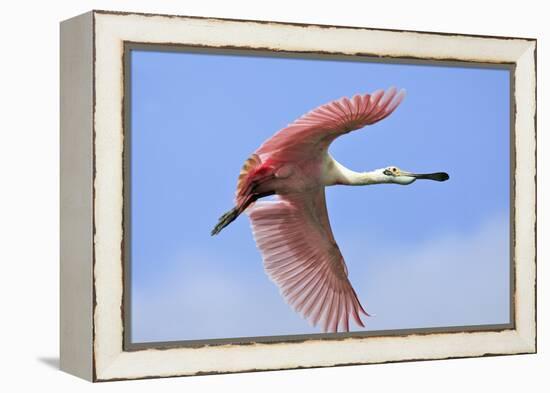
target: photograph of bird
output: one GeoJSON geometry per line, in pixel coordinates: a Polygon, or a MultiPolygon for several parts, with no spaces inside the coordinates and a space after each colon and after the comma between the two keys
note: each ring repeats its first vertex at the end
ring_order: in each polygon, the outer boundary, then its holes
{"type": "Polygon", "coordinates": [[[349,279],[346,264],[331,229],[325,199],[325,187],[337,185],[353,186],[383,184],[408,185],[420,179],[427,179],[441,182],[450,179],[446,172],[426,173],[420,174],[405,171],[393,166],[366,172],[357,172],[343,166],[330,155],[328,148],[337,137],[375,123],[389,116],[405,98],[405,91],[391,88],[387,90],[337,100],[321,106],[307,113],[266,140],[245,162],[238,177],[234,208],[223,214],[210,234],[217,234],[244,212],[249,216],[255,241],[262,255],[265,271],[279,288],[282,296],[291,307],[314,326],[321,324],[321,329],[325,332],[349,331],[349,321],[351,317],[358,326],[365,327],[361,315],[370,316],[363,308],[349,279]],[[273,195],[273,200],[259,200],[273,195]]]}

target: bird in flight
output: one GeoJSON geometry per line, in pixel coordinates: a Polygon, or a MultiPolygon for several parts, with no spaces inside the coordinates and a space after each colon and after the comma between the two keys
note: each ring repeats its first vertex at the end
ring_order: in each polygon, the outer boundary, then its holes
{"type": "Polygon", "coordinates": [[[367,172],[356,172],[345,167],[334,159],[328,151],[329,146],[337,137],[375,123],[387,117],[397,108],[404,98],[405,92],[391,88],[387,90],[337,100],[321,106],[307,113],[269,138],[245,161],[238,178],[234,207],[221,217],[210,234],[215,235],[237,218],[241,213],[246,212],[250,219],[254,238],[263,258],[265,271],[276,284],[287,303],[297,312],[315,326],[319,324],[324,332],[349,331],[349,321],[352,317],[358,326],[365,327],[360,314],[368,316],[349,280],[347,267],[331,230],[325,199],[325,186],[348,185],[353,186],[383,184],[409,185],[419,179],[427,179],[441,182],[449,179],[449,174],[442,172],[420,174],[408,172],[392,166],[367,172]],[[258,200],[273,195],[275,200],[258,200]]]}

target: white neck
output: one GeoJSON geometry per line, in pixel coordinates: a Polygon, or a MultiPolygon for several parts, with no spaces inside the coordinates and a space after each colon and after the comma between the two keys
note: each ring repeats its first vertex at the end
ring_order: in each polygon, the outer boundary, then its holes
{"type": "Polygon", "coordinates": [[[327,179],[328,180],[326,185],[334,185],[338,184],[345,185],[353,185],[357,186],[388,183],[388,177],[383,175],[382,170],[380,169],[368,172],[357,172],[347,168],[330,157],[331,161],[327,169],[328,174],[327,179]]]}

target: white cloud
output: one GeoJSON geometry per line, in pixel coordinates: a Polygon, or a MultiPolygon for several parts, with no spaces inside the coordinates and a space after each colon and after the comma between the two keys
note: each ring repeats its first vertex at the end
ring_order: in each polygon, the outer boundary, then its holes
{"type": "MultiPolygon", "coordinates": [[[[211,258],[186,255],[181,255],[179,268],[168,272],[153,285],[145,290],[133,289],[133,340],[137,342],[154,341],[193,340],[209,338],[243,337],[308,333],[316,333],[316,329],[312,329],[286,305],[280,296],[277,288],[259,268],[257,274],[242,276],[238,271],[230,269],[231,263],[224,260],[225,269],[211,262],[211,258]],[[191,265],[185,261],[194,261],[191,265]]],[[[262,263],[258,260],[250,262],[262,263]]]]}
{"type": "Polygon", "coordinates": [[[378,248],[375,255],[368,256],[376,259],[376,264],[367,264],[350,270],[350,276],[354,285],[358,288],[358,294],[366,302],[366,310],[376,315],[367,321],[369,330],[396,329],[420,327],[471,325],[507,323],[509,316],[509,255],[508,222],[506,217],[496,217],[489,220],[472,232],[465,234],[444,234],[414,248],[407,248],[399,246],[378,248]]]}
{"type": "MultiPolygon", "coordinates": [[[[367,310],[376,316],[367,319],[367,330],[377,330],[460,325],[505,323],[508,317],[508,248],[508,223],[505,217],[495,217],[469,233],[442,234],[431,241],[416,245],[385,244],[371,245],[366,252],[362,247],[362,242],[349,237],[339,242],[348,262],[351,281],[367,310]]],[[[202,255],[180,255],[179,267],[171,271],[166,271],[146,288],[133,288],[133,337],[136,342],[204,339],[213,338],[318,333],[318,329],[312,328],[285,304],[276,287],[258,267],[248,275],[232,269],[230,263],[216,264],[206,253],[202,255]]]]}

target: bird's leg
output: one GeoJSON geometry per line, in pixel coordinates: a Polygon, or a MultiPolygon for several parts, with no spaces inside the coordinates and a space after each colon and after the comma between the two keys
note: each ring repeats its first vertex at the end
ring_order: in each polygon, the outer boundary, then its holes
{"type": "Polygon", "coordinates": [[[270,172],[266,173],[259,173],[251,180],[250,180],[248,185],[238,194],[241,196],[246,196],[251,195],[257,193],[257,188],[264,183],[270,180],[273,180],[276,176],[272,169],[273,168],[269,168],[270,172]]]}
{"type": "Polygon", "coordinates": [[[240,205],[239,210],[239,214],[246,210],[246,208],[259,199],[268,196],[274,195],[276,193],[273,191],[267,191],[269,192],[255,193],[254,193],[248,196],[242,204],[240,205]]]}
{"type": "Polygon", "coordinates": [[[230,210],[221,216],[217,224],[211,232],[212,237],[218,233],[232,222],[249,206],[254,202],[259,199],[268,196],[276,194],[273,190],[268,192],[258,193],[254,193],[247,196],[244,202],[230,210]]]}
{"type": "Polygon", "coordinates": [[[249,206],[254,202],[259,199],[266,196],[274,195],[276,193],[272,190],[266,191],[259,191],[259,187],[268,181],[274,179],[276,176],[272,167],[263,167],[253,174],[254,178],[250,180],[243,190],[239,194],[237,198],[237,206],[227,212],[220,217],[218,223],[211,232],[211,235],[215,235],[232,222],[249,206]]]}

